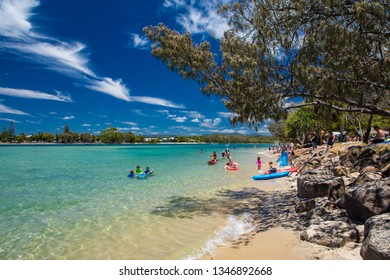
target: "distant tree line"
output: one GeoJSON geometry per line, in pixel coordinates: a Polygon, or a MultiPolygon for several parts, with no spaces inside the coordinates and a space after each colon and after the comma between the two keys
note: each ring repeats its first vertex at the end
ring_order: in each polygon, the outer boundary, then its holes
{"type": "Polygon", "coordinates": [[[57,143],[61,144],[84,143],[102,143],[107,144],[138,143],[176,142],[181,143],[187,142],[204,143],[266,143],[272,142],[276,139],[271,136],[248,136],[237,134],[217,134],[198,136],[173,136],[169,137],[163,136],[149,137],[145,137],[140,134],[136,135],[131,132],[122,132],[117,128],[113,127],[109,127],[101,131],[99,136],[85,132],[80,134],[75,132],[72,132],[69,125],[65,125],[63,132],[54,134],[39,132],[28,136],[23,132],[18,135],[16,135],[14,124],[12,121],[8,129],[4,125],[0,137],[0,142],[5,143],[57,143]]]}

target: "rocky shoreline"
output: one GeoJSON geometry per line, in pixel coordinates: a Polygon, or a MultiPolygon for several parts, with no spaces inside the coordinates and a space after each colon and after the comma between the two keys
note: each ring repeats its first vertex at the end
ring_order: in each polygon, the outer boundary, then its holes
{"type": "Polygon", "coordinates": [[[355,243],[353,247],[360,246],[360,256],[366,260],[390,260],[390,145],[383,144],[379,145],[355,145],[349,146],[339,146],[327,152],[323,150],[301,149],[295,154],[299,157],[297,164],[302,167],[296,178],[297,194],[295,201],[295,210],[300,225],[305,227],[300,235],[300,239],[306,241],[331,248],[340,248],[351,242],[355,243]]]}

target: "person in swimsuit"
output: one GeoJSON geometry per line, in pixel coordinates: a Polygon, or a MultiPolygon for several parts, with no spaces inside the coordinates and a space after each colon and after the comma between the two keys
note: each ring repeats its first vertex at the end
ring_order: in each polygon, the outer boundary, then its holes
{"type": "Polygon", "coordinates": [[[262,162],[260,157],[258,157],[257,160],[257,164],[258,170],[261,170],[261,166],[262,162]]]}

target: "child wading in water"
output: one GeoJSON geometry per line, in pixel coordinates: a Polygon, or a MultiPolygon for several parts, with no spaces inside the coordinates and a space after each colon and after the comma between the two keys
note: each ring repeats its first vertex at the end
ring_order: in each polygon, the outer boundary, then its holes
{"type": "Polygon", "coordinates": [[[261,166],[262,162],[259,156],[257,159],[257,164],[258,170],[261,170],[261,166]]]}

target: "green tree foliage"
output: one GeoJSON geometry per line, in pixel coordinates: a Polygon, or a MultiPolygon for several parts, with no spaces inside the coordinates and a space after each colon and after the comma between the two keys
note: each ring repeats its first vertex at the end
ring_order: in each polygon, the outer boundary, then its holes
{"type": "Polygon", "coordinates": [[[15,131],[14,122],[12,121],[10,122],[9,133],[9,137],[10,139],[8,140],[13,141],[15,137],[15,131]]]}
{"type": "Polygon", "coordinates": [[[6,129],[5,126],[3,126],[2,131],[0,137],[1,141],[4,142],[8,141],[10,136],[9,134],[9,130],[6,129]]]}
{"type": "Polygon", "coordinates": [[[221,58],[213,53],[208,42],[194,43],[189,33],[181,34],[163,25],[145,27],[144,31],[154,44],[152,54],[159,59],[173,71],[179,73],[184,79],[193,79],[200,84],[202,92],[207,95],[213,94],[223,98],[226,107],[237,115],[231,119],[232,123],[247,123],[254,126],[268,118],[278,120],[287,116],[289,109],[305,106],[318,105],[345,112],[356,112],[390,117],[390,82],[389,38],[390,28],[388,1],[313,0],[243,0],[222,6],[220,10],[230,22],[231,29],[224,34],[220,41],[221,58]],[[294,104],[290,100],[297,97],[304,99],[305,103],[294,104]]]}
{"type": "Polygon", "coordinates": [[[302,107],[290,113],[285,123],[285,133],[288,138],[293,139],[298,139],[301,144],[304,144],[307,136],[308,132],[315,131],[320,135],[319,132],[323,127],[329,127],[321,116],[316,114],[310,107],[302,107]]]}
{"type": "Polygon", "coordinates": [[[106,129],[101,131],[100,139],[103,143],[107,143],[114,144],[122,143],[123,139],[123,135],[122,134],[119,130],[118,128],[110,127],[106,129]]]}
{"type": "Polygon", "coordinates": [[[280,121],[272,122],[268,125],[268,129],[273,136],[277,139],[283,141],[288,140],[285,133],[285,128],[286,124],[284,120],[278,120],[280,121]]]}

